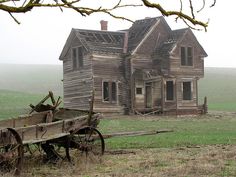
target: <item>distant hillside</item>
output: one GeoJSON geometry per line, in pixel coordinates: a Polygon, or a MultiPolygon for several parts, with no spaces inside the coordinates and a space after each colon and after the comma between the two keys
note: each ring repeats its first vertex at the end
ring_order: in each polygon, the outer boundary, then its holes
{"type": "MultiPolygon", "coordinates": [[[[63,86],[62,81],[63,75],[62,66],[58,65],[20,65],[4,64],[0,64],[0,90],[9,90],[14,91],[28,93],[35,95],[43,95],[47,94],[50,89],[57,95],[63,96],[63,86]]],[[[209,109],[215,110],[236,111],[236,68],[205,68],[205,77],[199,81],[199,103],[203,103],[204,96],[208,96],[209,109]]]]}
{"type": "Polygon", "coordinates": [[[3,119],[17,116],[23,114],[29,113],[30,109],[29,104],[31,104],[36,105],[44,96],[45,95],[35,94],[25,93],[13,91],[3,90],[0,89],[0,120],[3,119]]]}
{"type": "Polygon", "coordinates": [[[204,96],[208,96],[209,109],[216,110],[235,111],[236,113],[236,68],[205,68],[205,77],[199,81],[199,95],[201,99],[200,98],[201,101],[204,96]]]}
{"type": "Polygon", "coordinates": [[[51,90],[56,94],[58,95],[62,95],[63,91],[63,85],[61,79],[62,81],[63,75],[62,66],[58,65],[27,65],[7,64],[0,64],[0,89],[10,90],[15,91],[29,93],[44,94],[51,90]]]}

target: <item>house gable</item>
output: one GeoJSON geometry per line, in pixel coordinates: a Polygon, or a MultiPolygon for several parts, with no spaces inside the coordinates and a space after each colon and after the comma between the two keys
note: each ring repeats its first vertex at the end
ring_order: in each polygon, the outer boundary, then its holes
{"type": "Polygon", "coordinates": [[[182,31],[182,36],[181,34],[179,38],[176,42],[170,51],[169,51],[172,55],[179,52],[180,49],[178,49],[182,46],[190,46],[194,48],[195,52],[196,52],[200,55],[199,56],[203,57],[207,57],[207,54],[203,48],[200,44],[195,36],[191,30],[192,29],[186,28],[188,29],[184,29],[176,30],[176,32],[178,31],[182,31]]]}
{"type": "Polygon", "coordinates": [[[62,51],[60,55],[59,60],[65,60],[71,58],[71,52],[70,52],[72,47],[80,46],[84,44],[80,41],[80,39],[76,34],[75,29],[72,29],[67,39],[62,51]]]}
{"type": "Polygon", "coordinates": [[[152,55],[155,49],[160,45],[161,45],[164,40],[168,37],[171,32],[169,25],[168,25],[163,17],[158,17],[156,22],[150,29],[146,34],[139,44],[134,50],[132,54],[147,54],[152,55]]]}

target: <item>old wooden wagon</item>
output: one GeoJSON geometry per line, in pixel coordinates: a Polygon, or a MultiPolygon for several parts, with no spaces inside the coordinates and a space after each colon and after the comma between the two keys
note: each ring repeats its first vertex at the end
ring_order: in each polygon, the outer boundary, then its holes
{"type": "MultiPolygon", "coordinates": [[[[31,145],[35,145],[40,146],[42,150],[46,153],[48,159],[55,160],[62,158],[66,158],[71,162],[70,149],[76,149],[84,152],[87,154],[92,153],[95,155],[103,155],[105,147],[104,140],[100,132],[96,128],[99,122],[101,115],[87,111],[83,111],[67,109],[58,109],[60,110],[50,109],[46,111],[34,113],[16,118],[0,121],[0,168],[2,173],[9,172],[19,175],[21,170],[25,150],[29,150],[31,145]],[[56,151],[58,147],[64,147],[65,150],[63,155],[56,151]]],[[[45,107],[41,104],[47,99],[44,99],[33,109],[45,107]]]]}
{"type": "Polygon", "coordinates": [[[95,156],[100,156],[104,154],[105,146],[104,139],[119,136],[130,136],[151,135],[161,133],[169,132],[173,130],[146,131],[128,132],[121,132],[103,135],[97,130],[97,126],[101,117],[101,114],[93,112],[93,98],[92,96],[90,110],[86,111],[71,109],[59,108],[61,109],[56,109],[60,103],[59,98],[56,102],[51,91],[50,93],[35,106],[31,105],[32,110],[29,115],[22,116],[15,118],[0,121],[0,175],[6,172],[9,172],[19,176],[22,166],[25,151],[26,152],[31,152],[31,147],[35,145],[46,153],[46,159],[52,162],[56,162],[60,159],[66,159],[70,162],[72,161],[69,150],[74,149],[86,154],[86,158],[90,155],[95,156]],[[53,105],[48,104],[44,105],[43,103],[50,97],[53,105]],[[64,150],[62,155],[60,150],[62,147],[64,150]]]}

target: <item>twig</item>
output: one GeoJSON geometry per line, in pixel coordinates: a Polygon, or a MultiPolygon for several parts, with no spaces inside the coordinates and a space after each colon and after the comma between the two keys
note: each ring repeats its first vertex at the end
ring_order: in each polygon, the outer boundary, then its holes
{"type": "Polygon", "coordinates": [[[10,11],[9,14],[17,24],[21,24],[20,23],[11,13],[10,11]]]}

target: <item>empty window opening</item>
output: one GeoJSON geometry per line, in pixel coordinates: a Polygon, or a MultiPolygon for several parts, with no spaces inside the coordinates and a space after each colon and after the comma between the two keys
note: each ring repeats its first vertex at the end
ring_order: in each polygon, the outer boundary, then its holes
{"type": "Polygon", "coordinates": [[[117,100],[117,86],[116,82],[109,82],[105,81],[104,83],[103,81],[103,101],[108,102],[116,102],[117,100]]]}
{"type": "Polygon", "coordinates": [[[72,57],[73,65],[73,69],[77,69],[81,67],[83,67],[83,48],[81,47],[75,47],[77,48],[72,48],[72,57]]]}
{"type": "Polygon", "coordinates": [[[181,65],[184,66],[193,66],[193,56],[192,47],[181,47],[181,65]]]}
{"type": "Polygon", "coordinates": [[[108,82],[103,82],[103,100],[105,101],[109,101],[109,86],[108,82]]]}
{"type": "Polygon", "coordinates": [[[192,100],[192,93],[191,82],[183,82],[183,100],[192,100]]]}
{"type": "Polygon", "coordinates": [[[117,99],[117,92],[116,83],[115,82],[111,82],[111,95],[112,101],[116,101],[117,99]]]}
{"type": "Polygon", "coordinates": [[[173,81],[167,81],[166,84],[166,100],[170,101],[173,100],[174,100],[174,85],[173,81]]]}
{"type": "Polygon", "coordinates": [[[142,95],[143,93],[142,92],[142,88],[141,87],[137,87],[136,90],[136,94],[138,95],[142,95]]]}

